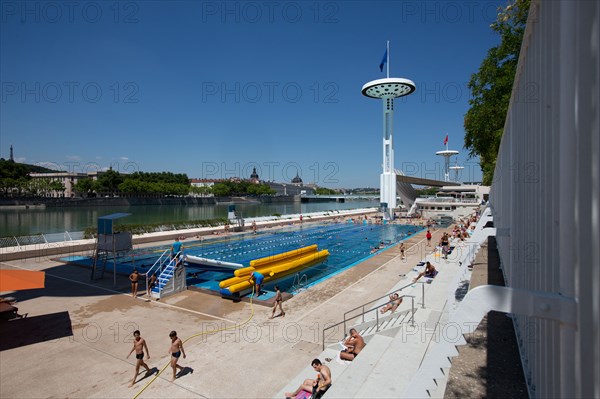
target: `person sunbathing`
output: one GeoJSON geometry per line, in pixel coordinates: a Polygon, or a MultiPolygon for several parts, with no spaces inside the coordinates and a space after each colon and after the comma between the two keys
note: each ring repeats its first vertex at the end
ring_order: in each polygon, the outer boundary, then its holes
{"type": "Polygon", "coordinates": [[[424,276],[428,278],[433,278],[437,275],[437,271],[435,267],[428,261],[427,260],[425,270],[417,275],[418,276],[413,279],[413,282],[415,282],[424,276]]]}
{"type": "Polygon", "coordinates": [[[380,314],[385,314],[387,311],[391,311],[392,314],[399,306],[402,302],[403,299],[399,297],[398,293],[394,293],[389,296],[390,300],[390,301],[387,305],[380,309],[380,314]]]}

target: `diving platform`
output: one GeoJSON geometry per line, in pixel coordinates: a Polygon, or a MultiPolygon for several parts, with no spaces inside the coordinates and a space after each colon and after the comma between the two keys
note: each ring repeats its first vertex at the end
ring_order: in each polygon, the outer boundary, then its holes
{"type": "Polygon", "coordinates": [[[442,181],[422,178],[397,174],[396,179],[397,183],[405,183],[417,185],[438,187],[449,186],[460,186],[462,183],[447,181],[442,181]]]}

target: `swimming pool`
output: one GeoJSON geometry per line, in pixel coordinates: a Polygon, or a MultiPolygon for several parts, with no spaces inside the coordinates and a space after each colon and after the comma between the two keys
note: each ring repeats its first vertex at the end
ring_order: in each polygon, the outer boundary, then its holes
{"type": "MultiPolygon", "coordinates": [[[[196,242],[186,245],[186,254],[207,258],[248,265],[251,260],[270,256],[310,245],[317,244],[320,250],[327,249],[331,255],[322,262],[276,281],[266,283],[264,289],[271,291],[276,284],[281,290],[293,293],[323,280],[371,256],[373,248],[384,243],[382,250],[423,229],[419,226],[405,225],[380,225],[344,223],[323,224],[289,228],[255,235],[247,234],[213,241],[196,242]]],[[[201,272],[197,269],[196,277],[188,278],[188,285],[193,285],[199,288],[217,290],[219,281],[233,276],[233,272],[201,272]]],[[[194,266],[187,266],[188,273],[195,274],[194,266]]]]}
{"type": "MultiPolygon", "coordinates": [[[[276,284],[283,291],[295,293],[332,276],[371,256],[373,249],[383,243],[381,251],[422,230],[421,226],[390,224],[325,223],[300,226],[292,226],[281,229],[265,229],[256,234],[248,233],[210,238],[192,241],[184,241],[185,253],[189,255],[242,264],[247,267],[251,260],[271,256],[317,243],[319,250],[327,249],[331,255],[324,261],[276,281],[266,283],[264,289],[271,292],[276,284]]],[[[122,257],[117,258],[117,273],[130,274],[134,267],[144,273],[170,245],[164,245],[137,249],[122,257]]],[[[186,267],[188,274],[188,286],[217,291],[219,282],[233,276],[233,271],[221,272],[205,271],[188,263],[186,267]]],[[[92,262],[91,258],[65,257],[60,260],[91,266],[92,262]]],[[[112,258],[107,267],[112,271],[112,258]]]]}

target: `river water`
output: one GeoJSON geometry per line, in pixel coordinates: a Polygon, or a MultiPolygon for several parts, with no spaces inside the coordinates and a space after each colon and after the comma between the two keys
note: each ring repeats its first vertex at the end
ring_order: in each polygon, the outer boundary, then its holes
{"type": "MultiPolygon", "coordinates": [[[[119,212],[131,213],[131,215],[120,220],[118,224],[137,224],[190,221],[227,217],[228,205],[192,205],[188,206],[174,205],[139,205],[137,206],[113,206],[38,208],[21,209],[17,208],[6,208],[0,209],[0,237],[55,233],[84,231],[87,227],[96,227],[98,217],[119,212]]],[[[277,213],[282,215],[338,210],[376,207],[380,204],[378,200],[356,200],[343,203],[330,202],[320,203],[301,203],[297,202],[264,204],[236,204],[236,210],[239,215],[245,218],[263,216],[270,216],[277,213]]]]}

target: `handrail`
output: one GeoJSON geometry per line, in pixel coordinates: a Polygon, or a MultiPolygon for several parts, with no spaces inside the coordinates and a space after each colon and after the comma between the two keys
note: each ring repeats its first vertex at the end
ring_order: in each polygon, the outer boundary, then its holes
{"type": "MultiPolygon", "coordinates": [[[[344,325],[344,331],[342,339],[345,337],[346,331],[346,324],[349,319],[346,319],[344,315],[344,320],[328,327],[324,328],[322,332],[322,345],[323,351],[325,348],[325,331],[329,330],[342,324],[344,325]]],[[[364,314],[374,311],[376,311],[376,331],[379,332],[379,309],[390,304],[389,303],[382,304],[376,307],[363,312],[355,317],[363,316],[363,323],[364,321],[364,314]]],[[[411,299],[411,325],[414,326],[414,317],[415,309],[414,302],[415,296],[406,294],[399,298],[410,297],[411,299]]],[[[359,308],[353,309],[355,310],[359,308]]]]}
{"type": "Polygon", "coordinates": [[[168,251],[170,254],[170,249],[166,249],[157,260],[148,270],[145,274],[146,276],[146,293],[148,290],[148,276],[149,276],[153,275],[151,273],[155,267],[156,266],[158,270],[162,269],[164,262],[163,258],[168,251]]]}
{"type": "MultiPolygon", "coordinates": [[[[385,295],[370,301],[362,305],[348,311],[344,313],[344,319],[346,319],[347,314],[359,309],[362,309],[363,313],[362,312],[363,318],[362,322],[364,322],[364,316],[365,310],[364,312],[365,307],[371,304],[380,300],[388,297],[393,294],[401,291],[406,288],[414,285],[415,284],[422,284],[423,289],[422,290],[422,308],[425,308],[424,287],[425,282],[412,282],[407,285],[393,291],[385,295]]],[[[358,315],[353,317],[357,317],[362,315],[358,315]]]]}

